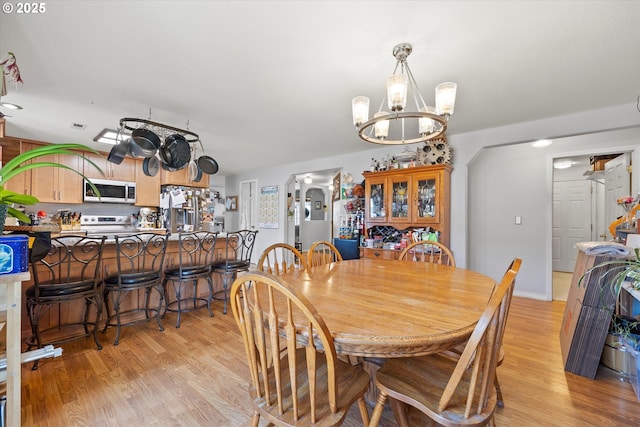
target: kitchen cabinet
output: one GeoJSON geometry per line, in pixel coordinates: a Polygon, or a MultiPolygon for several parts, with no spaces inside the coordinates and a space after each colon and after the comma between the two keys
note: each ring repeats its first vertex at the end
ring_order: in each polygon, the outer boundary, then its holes
{"type": "Polygon", "coordinates": [[[364,172],[365,184],[365,221],[367,229],[376,226],[391,226],[399,230],[414,228],[430,227],[440,232],[440,242],[448,246],[450,235],[450,180],[451,168],[449,164],[416,167],[378,172],[364,172]]]}
{"type": "Polygon", "coordinates": [[[188,166],[178,171],[168,171],[164,169],[161,169],[161,185],[176,185],[183,186],[194,187],[209,188],[210,175],[203,173],[201,179],[197,182],[190,179],[188,166]]]}
{"type": "Polygon", "coordinates": [[[108,161],[106,154],[98,154],[90,152],[84,152],[83,155],[100,167],[104,174],[103,176],[98,170],[85,160],[83,162],[83,174],[89,178],[118,180],[119,181],[134,182],[136,178],[136,170],[142,168],[142,163],[132,158],[124,158],[120,164],[116,164],[108,161]]]}
{"type": "MultiPolygon", "coordinates": [[[[31,169],[31,195],[35,196],[42,203],[62,203],[79,204],[83,202],[82,188],[83,180],[81,176],[77,172],[82,170],[82,158],[78,156],[60,155],[49,155],[37,159],[42,162],[49,161],[68,166],[71,170],[60,168],[53,168],[47,167],[31,169]]],[[[23,150],[24,146],[29,144],[23,144],[23,150]]],[[[32,148],[37,145],[33,144],[32,148]]]]}
{"type": "MultiPolygon", "coordinates": [[[[5,164],[19,154],[32,148],[32,144],[27,143],[15,138],[5,137],[2,141],[2,164],[5,164]],[[28,146],[23,149],[23,145],[28,146]]],[[[26,171],[15,176],[3,184],[5,189],[21,194],[31,194],[31,171],[26,171]]]]}
{"type": "Polygon", "coordinates": [[[135,171],[136,193],[136,206],[156,207],[160,207],[161,178],[159,173],[154,176],[149,176],[144,173],[143,168],[143,163],[144,159],[135,159],[135,171]]]}

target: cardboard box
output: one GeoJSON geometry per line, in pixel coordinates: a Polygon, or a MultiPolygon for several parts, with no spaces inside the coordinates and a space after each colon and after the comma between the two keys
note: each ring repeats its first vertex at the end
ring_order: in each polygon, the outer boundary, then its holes
{"type": "Polygon", "coordinates": [[[564,366],[566,371],[593,379],[599,366],[615,303],[615,296],[610,292],[602,292],[602,285],[600,281],[603,271],[599,268],[584,279],[578,284],[585,271],[594,266],[612,259],[610,256],[599,255],[595,256],[579,251],[566,304],[560,332],[560,340],[564,366]]]}

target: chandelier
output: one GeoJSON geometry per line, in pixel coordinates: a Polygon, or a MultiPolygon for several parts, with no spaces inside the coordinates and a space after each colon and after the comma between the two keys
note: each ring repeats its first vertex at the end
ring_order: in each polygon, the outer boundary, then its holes
{"type": "Polygon", "coordinates": [[[386,99],[388,108],[391,112],[383,110],[385,102],[384,98],[373,118],[369,120],[369,98],[365,96],[357,96],[352,100],[353,122],[361,139],[372,143],[393,145],[419,143],[441,138],[447,128],[447,122],[454,109],[457,85],[451,82],[441,83],[435,88],[435,107],[426,105],[407,62],[407,57],[412,53],[412,46],[408,42],[394,46],[393,55],[396,59],[396,64],[392,75],[388,78],[386,99]],[[406,111],[408,94],[412,97],[415,103],[415,111],[406,111]],[[391,138],[389,135],[391,127],[391,138]]]}

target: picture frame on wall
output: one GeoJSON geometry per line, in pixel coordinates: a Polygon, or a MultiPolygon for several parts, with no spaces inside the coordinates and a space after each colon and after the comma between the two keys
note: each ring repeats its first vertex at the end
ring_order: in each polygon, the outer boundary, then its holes
{"type": "Polygon", "coordinates": [[[227,211],[237,211],[238,207],[238,196],[227,196],[225,202],[225,206],[227,211]]]}

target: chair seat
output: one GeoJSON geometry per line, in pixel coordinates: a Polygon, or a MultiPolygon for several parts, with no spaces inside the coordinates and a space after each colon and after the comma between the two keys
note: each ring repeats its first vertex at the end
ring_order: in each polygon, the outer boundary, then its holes
{"type": "MultiPolygon", "coordinates": [[[[149,282],[160,279],[160,273],[151,271],[149,272],[145,272],[127,273],[120,276],[121,281],[120,283],[124,286],[132,286],[149,282]]],[[[119,281],[119,275],[110,275],[105,280],[105,285],[118,285],[119,281]]]]}
{"type": "Polygon", "coordinates": [[[212,268],[216,271],[230,271],[244,269],[248,269],[250,265],[250,261],[236,260],[231,260],[227,261],[223,261],[217,262],[212,264],[212,268]]]}
{"type": "Polygon", "coordinates": [[[165,270],[165,275],[170,278],[186,278],[201,275],[208,274],[211,268],[207,265],[195,265],[193,266],[183,266],[182,269],[178,268],[174,268],[165,270]]]}
{"type": "MultiPolygon", "coordinates": [[[[94,290],[94,281],[93,279],[89,281],[82,281],[60,284],[40,284],[38,297],[43,298],[62,297],[69,296],[76,294],[84,294],[93,290],[94,290]]],[[[25,292],[26,298],[32,299],[36,297],[35,292],[36,287],[31,285],[25,292]]]]}
{"type": "Polygon", "coordinates": [[[463,413],[468,395],[467,392],[471,375],[471,369],[467,370],[461,382],[461,386],[457,387],[446,409],[442,412],[437,408],[444,389],[456,367],[457,360],[442,354],[436,354],[427,356],[405,358],[389,359],[376,374],[376,384],[391,397],[396,397],[399,393],[412,401],[412,405],[440,424],[448,425],[454,421],[461,425],[482,425],[490,416],[496,406],[496,392],[492,386],[488,390],[490,394],[485,413],[472,415],[467,419],[459,415],[463,413]]]}
{"type": "MultiPolygon", "coordinates": [[[[326,390],[327,382],[318,380],[316,392],[316,418],[322,421],[321,425],[339,425],[352,405],[366,390],[369,386],[369,375],[358,365],[354,365],[338,360],[335,366],[338,393],[336,402],[337,410],[335,414],[331,414],[326,390]]],[[[279,414],[278,404],[267,405],[264,396],[257,396],[254,386],[250,386],[250,395],[254,401],[255,406],[261,409],[261,413],[268,418],[282,421],[288,425],[311,425],[311,418],[308,393],[309,392],[307,367],[306,365],[305,348],[298,348],[296,352],[297,369],[296,367],[298,394],[299,392],[298,408],[300,418],[294,422],[292,407],[284,407],[284,414],[279,414]]],[[[283,394],[290,395],[289,368],[288,358],[282,358],[280,368],[283,380],[286,380],[286,384],[282,384],[283,394]]],[[[316,363],[317,372],[326,374],[326,356],[318,353],[316,363]]],[[[270,374],[272,395],[271,402],[276,402],[276,387],[274,379],[274,375],[270,374]]],[[[291,404],[291,400],[286,398],[285,403],[291,404]]],[[[269,370],[273,370],[273,366],[269,370]]]]}

